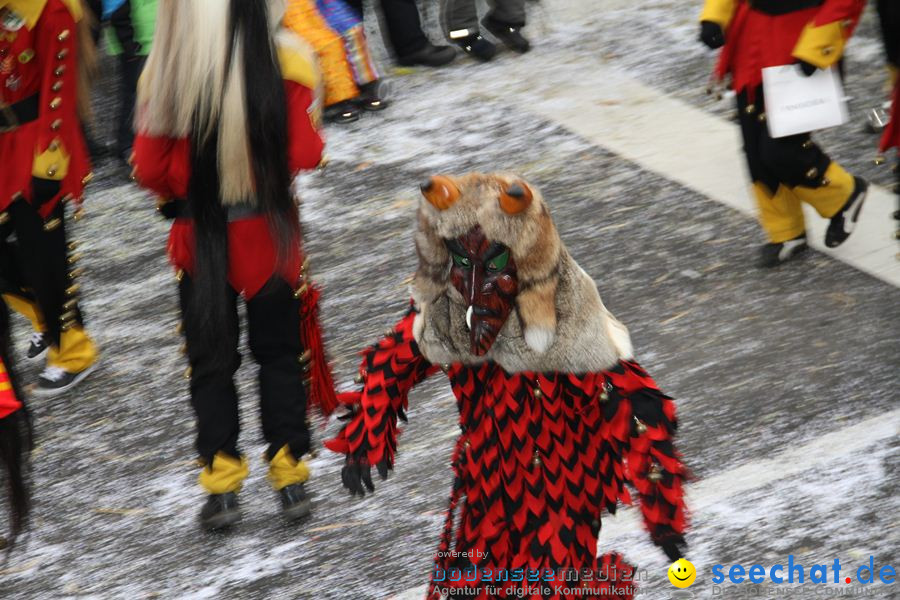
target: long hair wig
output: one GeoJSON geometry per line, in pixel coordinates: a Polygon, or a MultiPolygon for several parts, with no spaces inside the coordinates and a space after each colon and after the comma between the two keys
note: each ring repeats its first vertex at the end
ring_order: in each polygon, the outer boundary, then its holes
{"type": "MultiPolygon", "coordinates": [[[[0,420],[0,464],[5,471],[7,495],[10,514],[10,533],[7,539],[7,547],[11,548],[17,536],[26,527],[31,507],[27,466],[27,461],[32,445],[32,433],[29,416],[24,406],[20,409],[0,420]]],[[[12,387],[17,399],[23,398],[13,367],[9,358],[9,319],[6,305],[0,300],[0,356],[12,383],[12,387]]]]}
{"type": "Polygon", "coordinates": [[[277,249],[278,268],[289,258],[299,239],[299,223],[287,159],[287,113],[286,98],[274,40],[283,10],[283,0],[161,0],[155,41],[138,92],[137,130],[148,135],[190,139],[192,149],[188,204],[195,224],[195,257],[192,300],[188,310],[207,349],[223,362],[231,359],[216,339],[231,326],[223,300],[228,286],[227,206],[250,203],[264,214],[277,249]]]}

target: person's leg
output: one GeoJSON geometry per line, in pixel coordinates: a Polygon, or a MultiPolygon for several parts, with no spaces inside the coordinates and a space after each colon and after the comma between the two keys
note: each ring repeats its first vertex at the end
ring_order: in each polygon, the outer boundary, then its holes
{"type": "Polygon", "coordinates": [[[760,90],[755,94],[754,102],[749,102],[749,93],[745,90],[737,95],[737,107],[744,147],[743,147],[752,183],[752,192],[758,208],[758,219],[768,238],[768,243],[763,246],[759,265],[765,267],[773,267],[806,250],[805,225],[800,203],[789,187],[782,185],[777,175],[768,168],[762,157],[761,143],[766,129],[765,121],[760,118],[760,90]]]}
{"type": "Polygon", "coordinates": [[[512,50],[521,53],[527,52],[530,48],[530,43],[521,33],[521,29],[526,25],[526,13],[524,0],[490,0],[491,10],[482,22],[488,31],[512,50]]]}
{"type": "Polygon", "coordinates": [[[11,205],[8,211],[12,219],[17,238],[17,260],[25,288],[34,296],[37,312],[41,315],[50,344],[46,369],[40,376],[34,394],[47,396],[62,393],[78,383],[92,371],[96,363],[97,349],[84,330],[83,317],[78,301],[77,269],[73,268],[79,257],[67,243],[64,204],[60,202],[45,220],[27,201],[19,200],[11,205]]]}
{"type": "Polygon", "coordinates": [[[353,79],[353,73],[345,57],[342,38],[332,30],[318,12],[314,0],[290,0],[283,20],[284,26],[298,34],[312,46],[316,53],[323,76],[325,91],[325,115],[328,120],[339,122],[351,122],[358,120],[358,111],[349,101],[359,95],[359,91],[353,79]]]}
{"type": "Polygon", "coordinates": [[[808,133],[776,138],[771,137],[765,124],[764,100],[760,91],[755,114],[760,126],[759,149],[761,161],[767,170],[775,175],[781,185],[787,187],[796,198],[813,206],[821,216],[832,220],[825,237],[825,244],[829,247],[836,247],[845,241],[855,227],[868,187],[866,182],[849,174],[815,144],[808,133]]]}
{"type": "Polygon", "coordinates": [[[269,461],[269,479],[274,489],[279,491],[285,517],[292,520],[307,516],[310,511],[310,504],[303,485],[309,479],[309,470],[302,458],[310,449],[310,434],[307,419],[307,394],[304,378],[308,367],[300,339],[301,303],[287,283],[276,276],[255,296],[247,301],[249,340],[250,349],[259,367],[260,404],[263,433],[268,445],[266,456],[269,461]]]}
{"type": "Polygon", "coordinates": [[[139,56],[128,58],[124,54],[119,57],[120,72],[118,126],[116,146],[116,153],[121,160],[128,161],[133,143],[134,135],[134,129],[133,125],[137,83],[146,61],[146,56],[139,56]]]}
{"type": "Polygon", "coordinates": [[[491,7],[487,17],[496,22],[519,28],[526,26],[526,17],[525,0],[489,0],[491,7]]]}
{"type": "Polygon", "coordinates": [[[432,66],[439,66],[452,62],[456,53],[452,48],[445,46],[434,46],[428,39],[422,29],[419,13],[415,0],[381,0],[383,31],[386,27],[388,41],[399,64],[409,66],[417,65],[432,66]]]}
{"type": "Polygon", "coordinates": [[[448,38],[457,45],[465,52],[484,62],[491,60],[496,55],[496,46],[481,36],[478,22],[476,0],[441,0],[441,18],[442,26],[448,38]]]}

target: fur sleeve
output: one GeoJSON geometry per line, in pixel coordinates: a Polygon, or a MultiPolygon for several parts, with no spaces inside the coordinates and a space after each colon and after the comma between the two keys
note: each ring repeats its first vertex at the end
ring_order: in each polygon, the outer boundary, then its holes
{"type": "MultiPolygon", "coordinates": [[[[615,452],[612,462],[620,463],[615,470],[638,494],[644,523],[654,543],[662,548],[672,561],[682,556],[680,546],[685,544],[683,535],[687,524],[687,513],[684,500],[683,485],[687,472],[673,444],[673,439],[677,426],[674,401],[660,391],[655,383],[637,363],[623,360],[617,368],[609,372],[608,398],[604,404],[605,440],[615,452]]],[[[608,504],[618,499],[629,502],[630,496],[625,489],[612,489],[605,494],[608,504]]]]}
{"type": "Polygon", "coordinates": [[[335,438],[324,443],[330,450],[366,460],[369,465],[376,465],[384,473],[393,466],[399,432],[397,419],[406,420],[405,412],[408,402],[408,394],[415,385],[438,370],[423,357],[413,336],[412,327],[415,312],[411,309],[389,334],[364,351],[360,369],[362,390],[338,395],[339,403],[349,406],[352,411],[346,424],[335,438]]]}

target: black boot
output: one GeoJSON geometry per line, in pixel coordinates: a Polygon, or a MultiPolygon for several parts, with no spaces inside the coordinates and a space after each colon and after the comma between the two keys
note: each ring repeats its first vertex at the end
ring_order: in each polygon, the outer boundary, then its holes
{"type": "Polygon", "coordinates": [[[527,53],[530,49],[530,42],[520,33],[521,27],[512,25],[494,20],[490,17],[487,17],[482,20],[482,25],[495,37],[505,45],[512,50],[519,53],[527,53]]]}
{"type": "Polygon", "coordinates": [[[311,509],[311,503],[305,491],[304,483],[297,483],[286,486],[279,491],[282,505],[282,513],[288,521],[294,521],[302,519],[310,515],[311,509]]]}
{"type": "Polygon", "coordinates": [[[324,111],[324,116],[327,121],[341,124],[354,122],[359,119],[359,112],[356,106],[350,101],[342,101],[326,107],[324,111]]]}
{"type": "Polygon", "coordinates": [[[780,243],[771,243],[765,244],[762,248],[759,262],[759,266],[765,268],[769,268],[777,266],[800,254],[808,249],[805,233],[793,239],[780,243]]]}
{"type": "Polygon", "coordinates": [[[867,193],[868,183],[859,177],[854,177],[854,191],[840,211],[831,218],[825,237],[825,245],[830,248],[834,248],[845,242],[854,229],[867,193]]]}
{"type": "Polygon", "coordinates": [[[450,46],[437,46],[429,42],[423,47],[417,51],[407,55],[397,57],[397,62],[402,66],[414,66],[418,65],[434,67],[445,65],[453,61],[457,53],[450,46]]]}
{"type": "Polygon", "coordinates": [[[210,494],[200,513],[200,521],[202,528],[208,531],[225,529],[241,521],[241,515],[236,494],[232,492],[221,494],[210,494]]]}
{"type": "Polygon", "coordinates": [[[496,55],[496,46],[477,33],[453,41],[464,51],[482,62],[488,62],[496,55]]]}
{"type": "Polygon", "coordinates": [[[359,85],[360,95],[353,101],[363,110],[375,112],[383,110],[388,107],[389,102],[384,98],[387,94],[387,85],[383,84],[379,79],[360,86],[359,85]]]}

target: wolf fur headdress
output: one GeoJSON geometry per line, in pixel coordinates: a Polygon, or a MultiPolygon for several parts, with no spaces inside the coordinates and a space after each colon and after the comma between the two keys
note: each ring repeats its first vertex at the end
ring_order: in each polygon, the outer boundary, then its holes
{"type": "Polygon", "coordinates": [[[418,313],[414,326],[415,339],[426,358],[433,363],[455,363],[474,364],[492,360],[509,372],[529,371],[582,373],[609,369],[621,359],[631,358],[632,348],[627,329],[613,317],[603,304],[594,281],[570,256],[558,234],[546,204],[539,192],[522,179],[512,174],[472,174],[457,177],[435,176],[423,186],[424,199],[420,204],[415,238],[419,265],[411,287],[418,313]],[[450,256],[445,240],[455,239],[479,225],[488,240],[507,246],[517,266],[519,289],[514,308],[488,353],[479,357],[471,353],[466,319],[467,305],[461,294],[449,283],[450,256]]]}

